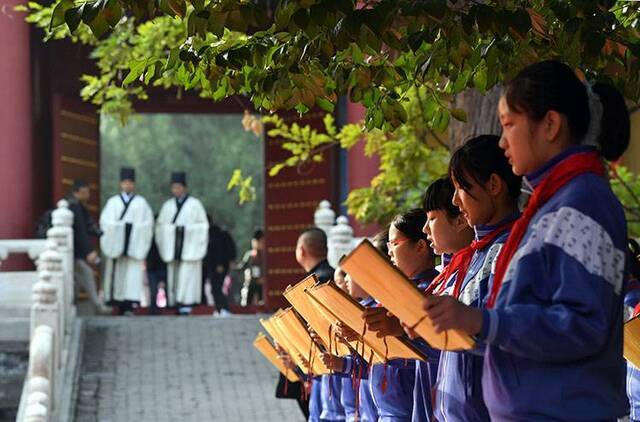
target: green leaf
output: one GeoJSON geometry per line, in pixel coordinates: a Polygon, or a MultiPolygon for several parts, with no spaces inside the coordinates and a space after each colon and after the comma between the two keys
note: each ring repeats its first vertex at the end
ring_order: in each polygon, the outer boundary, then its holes
{"type": "Polygon", "coordinates": [[[61,0],[55,7],[53,10],[52,16],[49,27],[49,31],[56,27],[60,26],[66,22],[65,18],[67,10],[68,10],[74,7],[74,2],[71,0],[61,0]]]}
{"type": "Polygon", "coordinates": [[[364,61],[364,55],[362,51],[358,45],[352,42],[351,47],[351,57],[354,64],[362,64],[364,61]]]}
{"type": "Polygon", "coordinates": [[[201,11],[204,7],[205,0],[190,0],[191,3],[194,7],[196,11],[201,11]]]}
{"type": "Polygon", "coordinates": [[[468,117],[466,111],[460,108],[454,108],[449,110],[451,114],[456,120],[464,122],[467,122],[468,117]]]}
{"type": "Polygon", "coordinates": [[[93,2],[86,1],[83,5],[82,21],[86,24],[88,24],[94,20],[95,20],[99,13],[102,9],[102,0],[98,0],[93,2]]]}
{"type": "Polygon", "coordinates": [[[109,31],[109,25],[107,21],[103,15],[98,14],[88,25],[95,37],[99,39],[109,31]]]}
{"type": "Polygon", "coordinates": [[[486,92],[487,86],[487,73],[486,68],[482,67],[477,70],[473,78],[474,86],[482,93],[486,92]]]}
{"type": "Polygon", "coordinates": [[[123,81],[123,85],[127,85],[137,80],[144,72],[148,64],[148,59],[147,59],[136,62],[130,66],[130,70],[128,74],[123,81]]]}
{"type": "Polygon", "coordinates": [[[208,22],[208,30],[213,34],[221,38],[224,33],[224,28],[226,24],[226,21],[228,14],[227,12],[212,12],[209,17],[208,22]]]}
{"type": "Polygon", "coordinates": [[[82,6],[68,9],[65,13],[65,20],[69,29],[71,33],[74,33],[78,27],[82,19],[82,6]]]}
{"type": "Polygon", "coordinates": [[[122,9],[118,0],[107,0],[103,13],[106,20],[111,27],[115,27],[119,22],[122,17],[122,9]]]}
{"type": "Polygon", "coordinates": [[[316,105],[318,106],[325,111],[331,113],[335,110],[335,105],[330,101],[324,98],[318,97],[316,97],[316,105]]]}
{"type": "Polygon", "coordinates": [[[272,176],[276,176],[285,166],[285,164],[283,163],[278,163],[269,169],[268,175],[274,177],[272,176]]]}

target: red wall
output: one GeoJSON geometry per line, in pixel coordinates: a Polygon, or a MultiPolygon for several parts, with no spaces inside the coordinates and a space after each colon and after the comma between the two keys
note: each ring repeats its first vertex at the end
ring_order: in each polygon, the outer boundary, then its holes
{"type": "Polygon", "coordinates": [[[29,27],[24,21],[24,16],[13,11],[13,6],[21,2],[17,0],[4,0],[0,20],[0,75],[0,129],[0,196],[2,203],[0,207],[0,238],[18,238],[31,237],[34,222],[32,166],[31,87],[29,27]]]}

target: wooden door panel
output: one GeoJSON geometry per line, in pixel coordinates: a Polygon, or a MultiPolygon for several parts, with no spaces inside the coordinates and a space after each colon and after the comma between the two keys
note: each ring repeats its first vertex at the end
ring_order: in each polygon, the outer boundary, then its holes
{"type": "Polygon", "coordinates": [[[91,190],[91,198],[88,207],[94,218],[98,219],[100,199],[100,157],[99,134],[99,117],[94,107],[77,99],[72,99],[56,95],[53,101],[53,199],[54,203],[69,192],[74,179],[83,179],[88,183],[91,190]]]}

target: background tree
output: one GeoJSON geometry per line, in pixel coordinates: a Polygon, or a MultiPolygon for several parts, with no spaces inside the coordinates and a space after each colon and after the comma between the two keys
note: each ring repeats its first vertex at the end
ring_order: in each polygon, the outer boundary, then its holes
{"type": "Polygon", "coordinates": [[[243,131],[239,124],[240,116],[236,114],[214,115],[196,114],[139,114],[131,117],[124,127],[116,119],[107,117],[101,119],[101,185],[103,202],[118,191],[118,175],[120,166],[131,166],[137,169],[137,190],[148,200],[154,212],[159,212],[162,203],[170,197],[169,184],[170,173],[174,171],[186,171],[190,193],[200,199],[215,223],[228,229],[235,239],[240,250],[249,247],[250,239],[255,228],[263,226],[263,189],[256,189],[251,192],[253,200],[239,209],[236,196],[227,194],[227,179],[234,169],[244,172],[251,180],[252,186],[262,187],[264,159],[263,154],[246,154],[247,148],[257,149],[262,141],[243,131]]]}

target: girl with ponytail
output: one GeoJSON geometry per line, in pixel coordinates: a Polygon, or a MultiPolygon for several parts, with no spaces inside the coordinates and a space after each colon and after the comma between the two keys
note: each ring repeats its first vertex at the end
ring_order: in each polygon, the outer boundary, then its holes
{"type": "Polygon", "coordinates": [[[425,308],[439,330],[457,328],[477,336],[479,342],[486,344],[482,384],[484,396],[491,420],[546,420],[615,420],[626,413],[625,365],[622,355],[622,321],[626,241],[626,225],[623,208],[613,193],[606,178],[603,159],[617,160],[629,144],[629,114],[621,94],[610,86],[599,84],[591,86],[583,84],[569,67],[556,61],[546,61],[527,66],[507,85],[498,107],[503,133],[500,142],[515,174],[524,176],[523,186],[531,195],[523,214],[513,227],[497,261],[485,309],[471,309],[449,298],[427,297],[425,308]]]}

